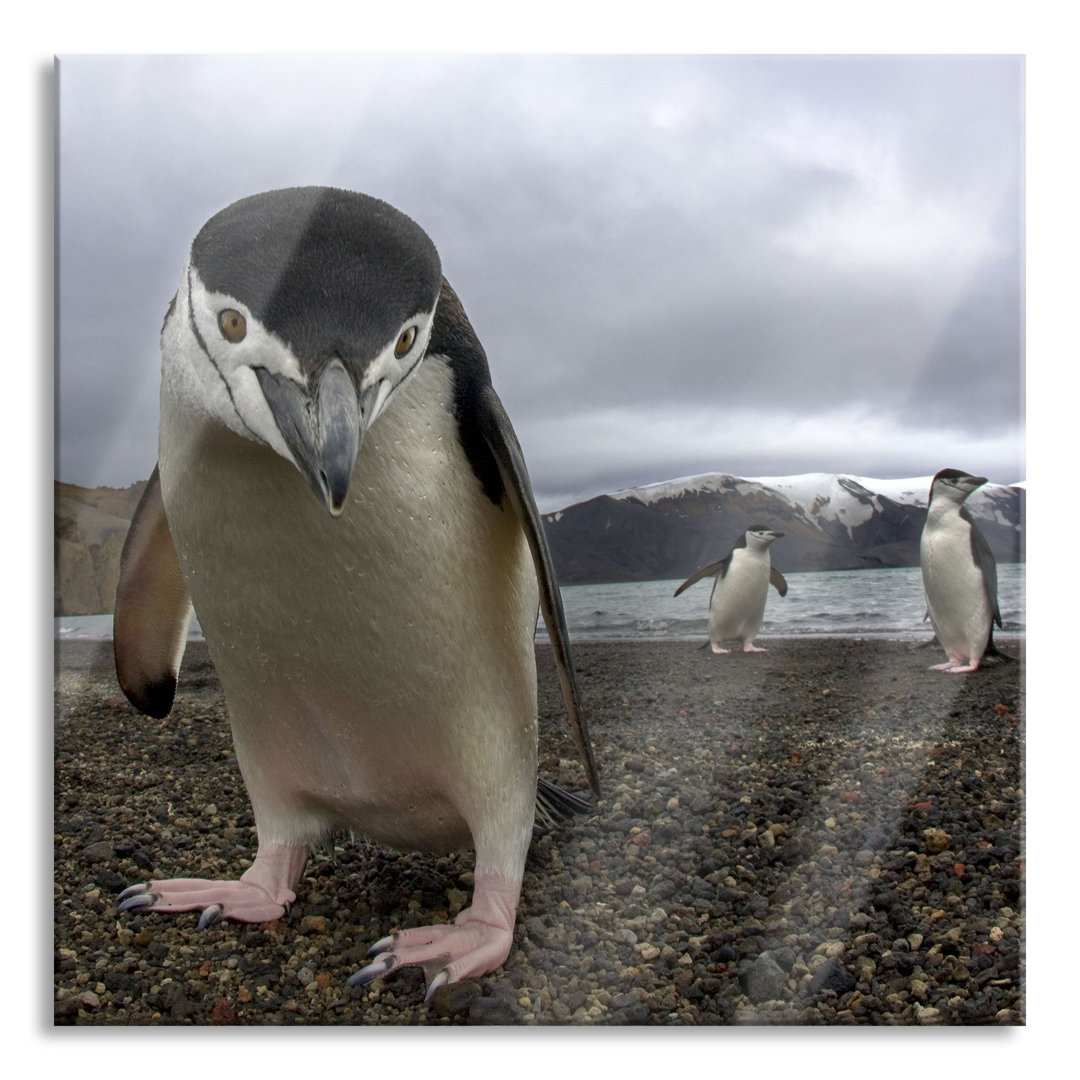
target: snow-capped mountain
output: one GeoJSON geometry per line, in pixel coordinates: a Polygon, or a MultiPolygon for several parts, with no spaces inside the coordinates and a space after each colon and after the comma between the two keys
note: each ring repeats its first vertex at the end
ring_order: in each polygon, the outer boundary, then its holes
{"type": "MultiPolygon", "coordinates": [[[[774,564],[786,571],[847,569],[918,565],[918,542],[925,519],[931,477],[889,480],[818,473],[781,477],[743,478],[712,472],[615,492],[543,516],[558,576],[563,584],[607,581],[681,578],[723,555],[750,524],[762,523],[786,534],[770,549],[774,564]]],[[[971,496],[966,504],[1000,562],[1022,561],[1025,485],[987,485],[971,496]]]]}

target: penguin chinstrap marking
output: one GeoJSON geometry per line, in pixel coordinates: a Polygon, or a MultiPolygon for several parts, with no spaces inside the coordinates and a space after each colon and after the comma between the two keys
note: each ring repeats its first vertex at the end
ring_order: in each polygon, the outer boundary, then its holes
{"type": "Polygon", "coordinates": [[[773,585],[781,596],[787,595],[787,583],[782,574],[771,565],[770,545],[784,534],[761,525],[751,525],[724,558],[699,569],[674,592],[676,597],[694,583],[708,576],[715,576],[710,602],[708,622],[709,643],[714,654],[724,654],[730,651],[719,644],[724,641],[738,639],[743,642],[743,652],[762,652],[766,650],[753,644],[762,623],[769,584],[773,585]]]}
{"type": "MultiPolygon", "coordinates": [[[[491,382],[485,353],[442,270],[434,244],[411,219],[376,198],[334,189],[300,188],[257,194],[225,208],[198,232],[164,323],[159,459],[126,540],[113,627],[118,681],[137,708],[156,717],[169,712],[193,604],[224,689],[237,755],[258,827],[257,858],[238,881],[162,880],[124,890],[121,909],[201,910],[200,927],[224,917],[253,923],[281,916],[293,899],[310,847],[332,832],[348,830],[399,848],[443,852],[471,845],[476,855],[473,903],[449,925],[404,930],[374,945],[375,960],[349,980],[359,985],[402,965],[423,965],[430,995],[439,985],[492,971],[508,957],[538,796],[536,667],[533,641],[538,609],[544,614],[575,736],[593,791],[599,787],[570,654],[564,615],[520,447],[491,382]]],[[[541,796],[575,798],[540,780],[541,796]]]]}
{"type": "Polygon", "coordinates": [[[931,484],[927,517],[920,539],[920,561],[928,614],[939,641],[949,660],[930,669],[958,674],[976,671],[984,657],[998,654],[992,640],[993,624],[1002,625],[997,593],[996,563],[988,543],[963,504],[972,493],[987,482],[985,477],[977,477],[952,468],[938,471],[931,484]]]}

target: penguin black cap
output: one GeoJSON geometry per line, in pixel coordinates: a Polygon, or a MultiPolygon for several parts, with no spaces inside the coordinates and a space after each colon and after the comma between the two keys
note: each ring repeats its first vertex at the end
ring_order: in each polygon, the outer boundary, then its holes
{"type": "Polygon", "coordinates": [[[264,193],[239,200],[209,219],[192,243],[191,260],[206,288],[240,299],[266,328],[286,342],[308,370],[331,356],[362,357],[374,355],[399,330],[402,320],[435,307],[442,279],[439,253],[425,231],[406,215],[381,200],[364,194],[323,187],[297,187],[264,193]]]}

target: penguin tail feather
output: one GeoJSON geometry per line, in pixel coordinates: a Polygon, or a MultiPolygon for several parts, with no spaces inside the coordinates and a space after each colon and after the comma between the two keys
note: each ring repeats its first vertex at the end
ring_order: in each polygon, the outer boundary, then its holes
{"type": "Polygon", "coordinates": [[[980,666],[984,665],[989,666],[1013,662],[1015,658],[1007,654],[1000,651],[995,644],[991,636],[986,648],[980,661],[980,666]]]}
{"type": "Polygon", "coordinates": [[[536,800],[536,824],[552,829],[557,828],[577,814],[591,813],[594,809],[589,800],[580,795],[567,791],[548,781],[542,777],[538,777],[536,800]]]}

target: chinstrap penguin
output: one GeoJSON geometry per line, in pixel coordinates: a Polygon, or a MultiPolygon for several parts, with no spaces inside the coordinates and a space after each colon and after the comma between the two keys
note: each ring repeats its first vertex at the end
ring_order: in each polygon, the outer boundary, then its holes
{"type": "Polygon", "coordinates": [[[995,560],[989,545],[963,504],[972,493],[988,481],[983,477],[977,477],[952,468],[938,471],[931,484],[927,517],[920,539],[920,561],[928,614],[934,628],[936,637],[948,656],[948,662],[932,666],[932,670],[962,673],[975,671],[986,656],[1000,656],[992,640],[993,624],[1002,625],[997,595],[997,574],[995,560]]]}
{"type": "Polygon", "coordinates": [[[723,640],[741,639],[744,653],[767,651],[752,644],[762,623],[769,584],[774,585],[781,597],[787,594],[787,584],[782,574],[771,565],[769,546],[784,534],[761,525],[752,525],[739,539],[731,551],[722,559],[698,570],[674,592],[676,597],[690,586],[705,577],[715,575],[710,601],[708,625],[709,641],[713,654],[723,654],[731,651],[720,646],[723,640]]]}
{"type": "MultiPolygon", "coordinates": [[[[509,953],[538,794],[536,673],[533,638],[539,608],[547,625],[577,744],[594,792],[599,785],[571,658],[562,606],[520,447],[491,381],[486,356],[425,232],[403,213],[370,196],[329,188],[292,188],[243,198],[211,218],[195,238],[164,322],[159,458],[124,545],[114,625],[117,678],[132,703],[154,717],[169,713],[193,604],[225,692],[235,747],[259,833],[256,859],[238,881],[154,880],[121,893],[121,910],[201,911],[200,927],[224,918],[257,922],[281,916],[293,899],[311,846],[335,831],[351,831],[398,848],[443,852],[472,845],[476,855],[473,903],[449,925],[406,929],[373,945],[374,960],[349,980],[359,986],[401,965],[422,965],[429,989],[497,969],[509,953]]],[[[575,799],[540,780],[540,802],[563,809],[575,799]]]]}

